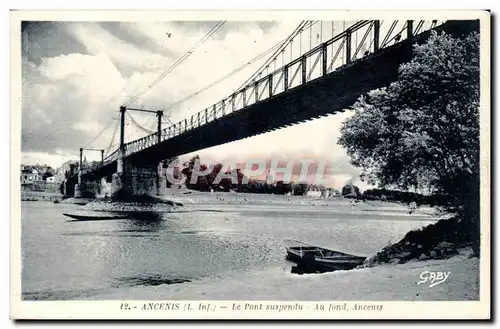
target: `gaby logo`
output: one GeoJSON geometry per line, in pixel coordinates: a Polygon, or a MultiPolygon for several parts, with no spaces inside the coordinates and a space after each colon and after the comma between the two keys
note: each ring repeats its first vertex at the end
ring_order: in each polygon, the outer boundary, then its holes
{"type": "Polygon", "coordinates": [[[442,283],[446,281],[449,276],[450,276],[451,272],[439,272],[425,271],[421,273],[420,278],[421,280],[416,284],[419,285],[427,282],[431,283],[429,285],[430,288],[442,283]]]}

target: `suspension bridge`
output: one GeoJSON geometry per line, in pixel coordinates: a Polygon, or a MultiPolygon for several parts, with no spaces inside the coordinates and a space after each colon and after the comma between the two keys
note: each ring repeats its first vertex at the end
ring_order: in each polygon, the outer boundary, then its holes
{"type": "Polygon", "coordinates": [[[225,98],[178,122],[170,122],[164,114],[170,109],[151,109],[135,108],[130,105],[148,89],[141,92],[119,108],[119,116],[108,150],[101,150],[101,164],[89,170],[82,167],[82,153],[85,148],[80,148],[80,165],[78,185],[85,186],[85,181],[103,177],[112,177],[112,190],[135,194],[155,194],[159,187],[158,166],[160,161],[203,149],[246,138],[343,111],[353,104],[362,94],[389,84],[397,79],[399,65],[411,60],[413,45],[425,41],[433,30],[442,31],[457,37],[479,29],[479,21],[402,20],[398,21],[364,20],[342,24],[341,29],[332,27],[326,34],[322,26],[313,45],[313,26],[322,22],[303,21],[287,38],[275,46],[264,64],[248,78],[246,82],[225,98]],[[135,112],[146,112],[156,119],[156,130],[152,131],[139,124],[131,115],[135,112]],[[129,142],[125,142],[126,118],[145,133],[144,137],[129,142]],[[118,148],[111,150],[118,132],[119,138],[118,148]],[[309,46],[302,39],[309,32],[309,46]]]}

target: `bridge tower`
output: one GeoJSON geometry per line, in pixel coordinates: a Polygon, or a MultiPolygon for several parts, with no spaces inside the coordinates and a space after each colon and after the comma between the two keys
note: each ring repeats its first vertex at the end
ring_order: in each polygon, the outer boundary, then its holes
{"type": "Polygon", "coordinates": [[[83,151],[97,151],[101,153],[101,164],[103,163],[104,157],[104,150],[102,149],[83,148],[79,148],[79,163],[77,177],[77,182],[74,187],[74,198],[91,198],[95,196],[100,193],[101,189],[99,180],[95,177],[84,177],[84,171],[83,164],[84,166],[83,155],[83,151]]]}
{"type": "Polygon", "coordinates": [[[159,164],[154,161],[150,161],[146,158],[136,159],[127,158],[127,151],[125,141],[125,119],[126,111],[134,111],[154,113],[157,117],[157,136],[155,142],[157,143],[161,142],[162,136],[161,132],[162,128],[161,121],[163,117],[163,111],[153,111],[141,109],[136,109],[120,106],[120,143],[117,161],[117,171],[112,176],[112,180],[111,195],[112,199],[121,201],[134,200],[134,197],[147,195],[148,196],[160,195],[160,185],[159,164]]]}

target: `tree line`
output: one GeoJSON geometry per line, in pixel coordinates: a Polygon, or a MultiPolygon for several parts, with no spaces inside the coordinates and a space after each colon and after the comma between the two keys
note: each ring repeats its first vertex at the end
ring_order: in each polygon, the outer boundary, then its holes
{"type": "MultiPolygon", "coordinates": [[[[263,180],[258,180],[246,177],[240,169],[235,169],[232,176],[237,177],[237,184],[230,178],[223,178],[216,182],[216,178],[223,168],[223,164],[219,163],[212,165],[213,170],[209,174],[197,177],[193,183],[191,180],[196,162],[201,160],[199,156],[195,155],[188,161],[183,164],[184,166],[177,174],[175,178],[178,179],[183,175],[185,179],[185,187],[192,190],[207,192],[213,191],[224,192],[234,191],[241,193],[269,194],[284,195],[290,194],[299,196],[306,195],[310,190],[325,191],[326,187],[305,183],[285,183],[284,181],[270,182],[263,180]]],[[[364,200],[396,201],[407,203],[414,202],[418,205],[424,204],[433,205],[441,205],[444,201],[443,196],[431,195],[427,195],[411,192],[386,189],[371,189],[361,192],[358,186],[351,184],[345,184],[342,188],[340,193],[343,197],[364,200]]],[[[209,167],[204,164],[200,164],[199,171],[206,171],[209,167]]],[[[231,175],[231,170],[227,169],[224,174],[231,175]]],[[[172,186],[167,182],[168,187],[172,186]]]]}
{"type": "MultiPolygon", "coordinates": [[[[339,144],[344,147],[351,159],[352,164],[362,169],[364,179],[372,185],[404,191],[419,190],[429,191],[430,199],[439,208],[456,216],[459,225],[456,229],[457,234],[467,238],[474,244],[475,251],[479,252],[480,176],[479,103],[480,99],[479,33],[475,32],[458,37],[433,31],[429,39],[424,43],[414,46],[412,60],[400,66],[397,80],[388,86],[374,90],[361,97],[352,107],[354,114],[343,123],[339,144]]],[[[392,195],[399,198],[411,198],[416,197],[408,191],[392,195]]],[[[373,191],[372,197],[380,193],[373,191]]]]}
{"type": "MultiPolygon", "coordinates": [[[[185,162],[183,168],[174,173],[174,178],[178,179],[184,176],[186,188],[194,190],[207,192],[212,191],[228,192],[233,191],[243,193],[270,194],[285,195],[289,194],[298,195],[306,195],[309,190],[314,189],[319,189],[322,187],[306,183],[287,183],[283,181],[269,182],[266,180],[258,180],[250,177],[246,177],[244,173],[239,169],[226,169],[225,174],[230,175],[237,178],[235,183],[233,179],[227,177],[223,178],[218,181],[216,178],[224,167],[223,164],[219,163],[212,165],[211,171],[208,175],[198,176],[192,183],[192,180],[195,164],[200,161],[199,155],[194,155],[189,161],[185,162]]],[[[199,171],[206,171],[209,167],[205,164],[200,164],[199,171]]],[[[171,183],[167,181],[167,187],[171,187],[171,183]]],[[[168,166],[168,163],[163,163],[165,168],[168,166]]]]}

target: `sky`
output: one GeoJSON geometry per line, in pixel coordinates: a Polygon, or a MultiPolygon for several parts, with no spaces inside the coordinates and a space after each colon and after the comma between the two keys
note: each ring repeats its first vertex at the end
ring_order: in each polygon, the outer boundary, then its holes
{"type": "MultiPolygon", "coordinates": [[[[115,150],[119,139],[116,130],[119,106],[150,84],[204,36],[217,22],[22,22],[22,162],[26,164],[48,164],[56,168],[69,159],[77,159],[79,147],[115,150]]],[[[229,21],[196,50],[191,56],[130,106],[156,110],[163,109],[171,121],[176,122],[206,108],[234,92],[267,58],[257,61],[210,89],[174,107],[170,105],[194,93],[229,73],[284,39],[299,25],[299,21],[258,21],[239,22],[229,21]]],[[[327,185],[340,188],[345,182],[353,180],[362,187],[358,178],[360,170],[350,165],[349,158],[337,143],[342,122],[351,115],[351,110],[342,113],[239,141],[195,152],[203,159],[219,161],[232,160],[243,161],[248,158],[260,158],[268,161],[272,158],[290,160],[303,158],[318,159],[329,162],[330,172],[327,185]]],[[[301,43],[295,42],[295,48],[313,46],[324,40],[344,23],[318,22],[310,31],[311,37],[305,32],[301,43]]],[[[152,114],[131,113],[135,120],[151,131],[155,131],[155,119],[152,114]]],[[[126,142],[142,137],[147,133],[137,128],[128,119],[125,131],[126,142]]],[[[100,160],[100,152],[85,152],[88,160],[100,160]]],[[[283,54],[286,58],[296,55],[292,52],[283,54]]]]}

